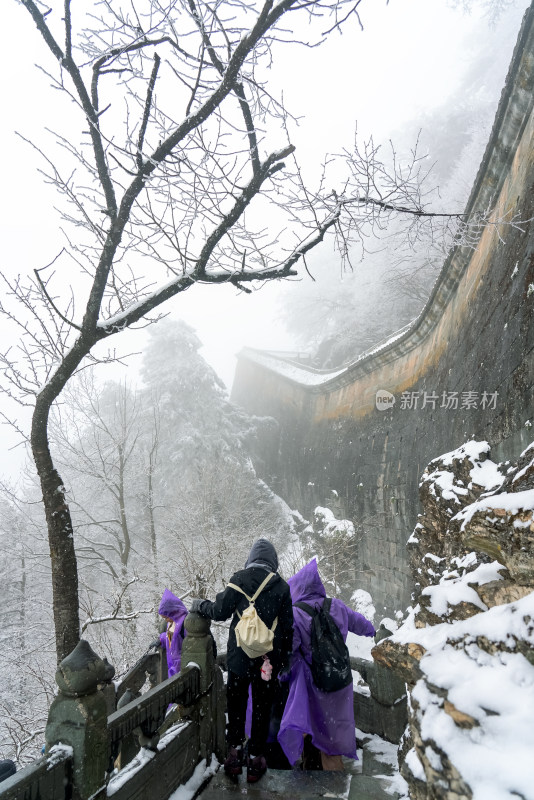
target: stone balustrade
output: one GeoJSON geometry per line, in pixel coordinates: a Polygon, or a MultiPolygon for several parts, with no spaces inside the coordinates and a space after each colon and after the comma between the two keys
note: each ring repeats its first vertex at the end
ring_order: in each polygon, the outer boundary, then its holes
{"type": "MultiPolygon", "coordinates": [[[[106,796],[118,800],[164,800],[181,784],[188,780],[201,759],[210,762],[212,753],[221,761],[225,754],[225,702],[222,669],[226,669],[226,653],[215,657],[209,621],[196,614],[189,614],[185,622],[186,632],[182,652],[182,669],[179,675],[168,678],[165,654],[160,648],[148,650],[117,685],[113,685],[114,668],[94,652],[87,641],[82,640],[71,654],[61,662],[56,673],[58,693],[51,706],[46,731],[46,755],[2,783],[0,787],[0,800],[103,800],[106,796]],[[147,680],[151,688],[140,693],[147,680]]],[[[354,693],[357,726],[397,742],[397,732],[406,722],[396,720],[406,714],[403,704],[404,684],[392,685],[396,681],[389,671],[368,661],[353,659],[353,668],[358,670],[370,688],[370,698],[354,693]]]]}
{"type": "Polygon", "coordinates": [[[0,786],[0,800],[103,800],[106,796],[119,800],[165,800],[178,786],[187,781],[201,758],[210,760],[213,752],[220,760],[224,755],[224,688],[221,669],[215,663],[209,620],[192,613],[184,621],[187,633],[182,650],[183,668],[179,675],[162,680],[166,673],[165,657],[161,650],[146,653],[115,688],[112,683],[114,668],[94,652],[87,641],[81,640],[71,654],[61,662],[56,673],[58,693],[50,708],[45,737],[46,755],[5,781],[0,786]],[[143,694],[139,693],[148,676],[151,688],[143,694]],[[171,704],[177,706],[167,713],[171,704]]]}

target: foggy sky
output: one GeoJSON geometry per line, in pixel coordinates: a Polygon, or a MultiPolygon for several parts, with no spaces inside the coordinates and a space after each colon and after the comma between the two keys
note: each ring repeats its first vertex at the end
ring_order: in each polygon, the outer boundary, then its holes
{"type": "MultiPolygon", "coordinates": [[[[283,90],[285,105],[301,119],[299,127],[292,131],[292,140],[308,174],[312,177],[325,152],[335,153],[351,145],[356,121],[361,134],[383,140],[424,111],[443,103],[459,84],[470,62],[469,38],[486,25],[478,4],[468,17],[442,0],[369,0],[362,5],[363,33],[355,23],[341,35],[334,34],[322,49],[293,48],[282,53],[272,68],[272,89],[283,90]]],[[[49,79],[33,65],[37,62],[55,68],[25,8],[10,0],[2,7],[4,30],[9,32],[1,50],[4,108],[9,110],[3,125],[4,185],[2,213],[0,217],[3,267],[11,276],[44,266],[55,257],[63,245],[52,188],[43,186],[37,154],[14,134],[16,130],[44,147],[43,127],[61,128],[54,91],[49,88],[49,79]]],[[[295,346],[279,321],[277,308],[282,294],[298,291],[298,281],[266,285],[248,296],[231,287],[198,286],[178,296],[162,309],[192,325],[205,345],[203,354],[230,388],[236,353],[242,346],[281,349],[295,346]]],[[[141,351],[146,335],[141,329],[106,343],[125,352],[141,351]]],[[[14,443],[13,435],[3,426],[0,470],[12,476],[18,457],[4,449],[14,443]]],[[[315,251],[309,263],[331,258],[336,275],[340,273],[329,247],[315,251]]],[[[1,319],[0,330],[5,346],[14,334],[1,319]]],[[[516,2],[517,30],[527,2],[516,2]]],[[[132,358],[129,369],[133,374],[140,359],[132,358]]],[[[276,139],[276,131],[270,131],[270,140],[276,139]]],[[[27,413],[20,418],[27,427],[27,413]]]]}

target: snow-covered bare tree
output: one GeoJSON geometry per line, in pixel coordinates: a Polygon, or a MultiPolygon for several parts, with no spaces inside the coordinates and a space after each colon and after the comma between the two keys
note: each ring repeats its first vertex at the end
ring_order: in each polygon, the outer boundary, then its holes
{"type": "Polygon", "coordinates": [[[130,506],[133,502],[132,485],[140,469],[136,446],[140,433],[135,394],[124,384],[110,384],[102,389],[95,384],[94,372],[85,370],[65,393],[64,401],[53,416],[50,430],[56,453],[56,461],[62,472],[69,472],[71,490],[70,501],[77,529],[84,528],[84,546],[79,550],[85,562],[97,562],[123,589],[130,577],[129,571],[132,542],[130,506]]]}
{"type": "Polygon", "coordinates": [[[220,590],[233,572],[242,565],[253,540],[264,534],[281,543],[291,525],[287,508],[256,476],[249,457],[262,423],[230,403],[219,378],[198,352],[202,344],[193,330],[186,324],[164,321],[151,330],[151,339],[146,349],[142,371],[145,387],[138,394],[148,417],[155,407],[159,418],[157,460],[152,469],[152,523],[156,529],[160,579],[175,586],[180,595],[206,596],[220,590]]]}
{"type": "Polygon", "coordinates": [[[37,502],[35,477],[27,474],[24,486],[0,485],[0,546],[4,555],[0,564],[0,720],[0,757],[15,759],[21,767],[36,757],[41,750],[48,709],[54,692],[53,679],[55,656],[54,638],[51,630],[52,616],[49,567],[46,558],[46,532],[41,508],[37,502]]]}
{"type": "Polygon", "coordinates": [[[79,640],[78,575],[71,516],[60,475],[51,455],[48,438],[49,412],[73,374],[95,359],[112,359],[97,346],[153,314],[163,303],[198,284],[232,284],[247,291],[247,284],[292,276],[300,262],[330,232],[336,234],[341,254],[348,255],[353,241],[364,243],[366,232],[383,228],[393,215],[407,220],[409,241],[415,239],[421,219],[438,220],[428,209],[424,166],[415,152],[411,161],[385,166],[371,141],[343,155],[348,174],[332,183],[327,168],[317,187],[306,186],[287,135],[289,115],[267,85],[269,65],[283,47],[295,47],[303,37],[311,45],[358,19],[363,0],[222,0],[215,5],[201,0],[139,0],[128,5],[104,0],[79,6],[67,1],[21,0],[48,50],[50,82],[66,99],[50,144],[45,144],[37,122],[27,138],[43,155],[45,179],[61,193],[65,246],[48,266],[41,265],[29,276],[5,280],[3,311],[20,330],[20,345],[2,356],[9,395],[33,407],[31,446],[41,484],[49,537],[58,659],[69,653],[79,640]]]}
{"type": "Polygon", "coordinates": [[[82,633],[90,628],[93,637],[98,633],[94,627],[107,622],[130,622],[125,626],[107,626],[112,631],[99,648],[111,659],[118,657],[121,663],[133,654],[136,644],[135,626],[140,614],[153,610],[146,584],[152,589],[155,565],[149,554],[144,516],[147,473],[149,469],[141,443],[145,435],[136,392],[124,383],[97,384],[93,370],[83,370],[65,390],[63,401],[52,413],[50,432],[56,461],[64,477],[73,521],[81,587],[82,633]],[[142,586],[138,577],[142,566],[142,586]]]}
{"type": "Polygon", "coordinates": [[[117,666],[131,663],[139,644],[153,637],[153,614],[166,585],[182,597],[214,594],[244,562],[253,539],[264,534],[281,544],[292,522],[283,503],[257,478],[248,455],[259,423],[231,404],[216,374],[199,353],[201,341],[187,324],[165,320],[152,328],[143,366],[144,387],[138,388],[111,381],[99,386],[93,369],[82,370],[65,389],[61,403],[53,411],[50,429],[52,452],[64,478],[71,513],[79,567],[82,632],[117,666]]]}

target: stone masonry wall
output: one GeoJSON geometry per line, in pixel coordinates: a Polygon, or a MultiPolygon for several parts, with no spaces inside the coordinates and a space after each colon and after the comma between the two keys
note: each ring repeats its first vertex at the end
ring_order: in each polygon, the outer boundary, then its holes
{"type": "MultiPolygon", "coordinates": [[[[327,505],[336,499],[337,514],[352,519],[361,537],[357,566],[359,587],[370,592],[379,611],[383,605],[388,614],[408,604],[412,585],[405,547],[418,513],[418,481],[427,463],[437,454],[454,449],[469,439],[488,440],[500,461],[520,452],[530,442],[529,425],[534,419],[534,226],[528,222],[522,228],[487,226],[475,253],[464,248],[453,251],[420,318],[399,338],[362,357],[341,372],[321,373],[260,351],[244,350],[239,359],[231,398],[252,413],[275,417],[279,430],[265,441],[261,471],[274,490],[306,516],[317,505],[327,505]],[[375,399],[380,389],[395,395],[395,404],[383,412],[377,409],[375,399]],[[458,409],[442,407],[443,393],[458,393],[458,409]],[[476,407],[466,407],[468,391],[475,393],[476,407]],[[404,407],[413,392],[414,408],[404,407]]],[[[467,208],[470,213],[495,203],[500,213],[518,213],[524,221],[534,217],[534,119],[532,111],[534,91],[534,9],[526,14],[489,143],[467,208]]]]}

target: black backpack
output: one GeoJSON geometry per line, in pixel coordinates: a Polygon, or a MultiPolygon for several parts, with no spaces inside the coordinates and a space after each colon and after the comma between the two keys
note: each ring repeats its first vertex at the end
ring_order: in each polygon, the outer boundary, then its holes
{"type": "Polygon", "coordinates": [[[293,604],[312,616],[311,635],[312,658],[311,667],[312,677],[317,688],[324,692],[334,692],[346,687],[352,683],[352,677],[349,652],[340,630],[330,614],[331,598],[326,598],[322,608],[314,608],[303,602],[297,602],[293,604]]]}

